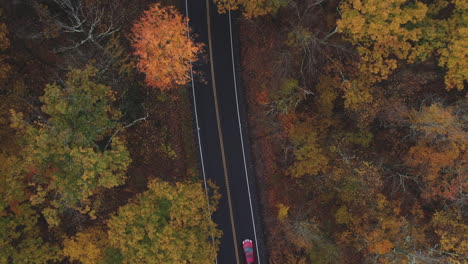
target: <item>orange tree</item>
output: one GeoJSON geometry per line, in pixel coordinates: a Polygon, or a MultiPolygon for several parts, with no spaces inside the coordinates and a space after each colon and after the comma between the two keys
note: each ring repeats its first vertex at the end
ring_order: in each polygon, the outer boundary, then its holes
{"type": "Polygon", "coordinates": [[[195,61],[202,50],[202,44],[195,43],[192,39],[188,38],[187,18],[183,18],[183,16],[171,6],[164,7],[159,4],[155,4],[149,10],[145,11],[143,16],[136,22],[132,29],[130,37],[134,50],[134,55],[138,56],[139,60],[136,67],[141,71],[146,74],[145,82],[149,86],[165,90],[173,88],[177,85],[186,84],[190,79],[190,64],[195,61]]]}

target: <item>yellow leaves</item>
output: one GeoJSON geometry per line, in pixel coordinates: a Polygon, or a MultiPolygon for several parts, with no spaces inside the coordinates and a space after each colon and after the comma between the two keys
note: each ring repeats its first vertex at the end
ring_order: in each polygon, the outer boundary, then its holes
{"type": "Polygon", "coordinates": [[[314,101],[318,105],[318,109],[319,113],[328,117],[332,116],[335,104],[334,104],[339,95],[338,92],[339,84],[331,77],[327,75],[322,75],[316,88],[316,96],[314,101]]]}
{"type": "Polygon", "coordinates": [[[174,185],[155,179],[148,184],[148,191],[138,195],[135,201],[120,208],[118,215],[113,216],[108,223],[110,241],[113,246],[120,249],[124,257],[123,263],[146,263],[150,264],[173,263],[189,263],[202,264],[213,261],[217,251],[217,239],[221,235],[211,218],[212,208],[207,208],[206,195],[199,183],[184,184],[180,183],[174,185]],[[206,243],[212,235],[215,239],[216,244],[206,243]]]}
{"type": "Polygon", "coordinates": [[[219,13],[224,13],[228,10],[233,10],[242,9],[243,15],[247,18],[253,18],[259,16],[270,14],[276,12],[284,3],[280,0],[214,0],[218,8],[219,13]]]}
{"type": "Polygon", "coordinates": [[[305,120],[299,121],[295,121],[288,130],[289,137],[295,148],[294,153],[295,161],[288,169],[288,174],[295,178],[299,178],[308,175],[315,175],[322,172],[328,171],[329,158],[326,153],[326,149],[322,148],[319,135],[325,135],[332,124],[334,120],[322,120],[320,123],[310,117],[305,120]]]}
{"type": "Polygon", "coordinates": [[[42,213],[47,222],[48,225],[50,229],[58,226],[60,222],[60,220],[58,216],[57,209],[53,208],[46,208],[42,210],[42,213]]]}
{"type": "Polygon", "coordinates": [[[284,204],[283,203],[279,203],[276,205],[278,209],[278,213],[277,217],[279,221],[283,221],[288,217],[288,213],[290,208],[284,204]]]}
{"type": "Polygon", "coordinates": [[[344,224],[348,225],[348,224],[352,223],[352,219],[353,217],[348,211],[348,209],[346,205],[342,206],[335,212],[335,221],[339,224],[344,224]]]}
{"type": "Polygon", "coordinates": [[[177,85],[181,85],[187,83],[190,79],[189,71],[192,63],[197,60],[197,56],[202,52],[202,44],[197,44],[187,37],[188,33],[186,24],[188,20],[183,18],[181,14],[172,7],[163,7],[159,4],[155,4],[148,10],[144,14],[137,22],[132,29],[131,42],[135,50],[134,55],[140,57],[136,67],[147,75],[145,81],[149,86],[158,88],[163,90],[172,89],[177,85]]]}
{"type": "Polygon", "coordinates": [[[83,264],[96,264],[102,257],[104,248],[108,246],[106,235],[103,231],[98,229],[93,228],[85,231],[77,233],[74,237],[69,238],[64,241],[64,245],[63,254],[68,257],[73,261],[79,261],[83,264]]]}
{"type": "MultiPolygon", "coordinates": [[[[12,111],[12,126],[21,132],[24,142],[21,157],[23,161],[23,173],[31,175],[32,180],[41,183],[30,198],[31,204],[38,205],[44,203],[46,196],[58,211],[64,207],[73,208],[89,215],[94,219],[94,212],[93,208],[82,209],[89,204],[88,198],[94,194],[101,188],[110,188],[124,183],[126,170],[130,162],[129,154],[124,143],[118,137],[114,137],[109,149],[102,150],[97,142],[103,143],[104,137],[108,136],[109,130],[116,129],[119,111],[111,109],[111,103],[116,99],[111,87],[93,82],[97,72],[94,67],[88,66],[83,69],[69,71],[63,87],[56,84],[50,84],[46,86],[44,95],[39,99],[44,103],[42,109],[48,116],[48,120],[31,124],[24,122],[22,115],[12,111]],[[28,168],[33,168],[37,171],[33,174],[28,172],[28,168]]],[[[50,207],[43,212],[51,227],[57,226],[59,219],[50,207]]]]}
{"type": "Polygon", "coordinates": [[[295,178],[299,178],[306,175],[314,175],[319,173],[325,171],[328,167],[329,158],[323,154],[324,152],[319,145],[316,132],[309,132],[302,141],[297,143],[298,148],[294,151],[295,160],[294,164],[288,169],[289,174],[295,178]]]}
{"type": "Polygon", "coordinates": [[[347,81],[343,84],[345,104],[345,108],[355,111],[359,111],[362,107],[364,105],[372,103],[374,99],[371,93],[368,84],[369,83],[356,81],[349,82],[351,81],[347,81]]]}
{"type": "Polygon", "coordinates": [[[468,77],[468,60],[466,40],[468,36],[468,29],[466,21],[467,9],[466,4],[456,3],[454,13],[447,21],[432,19],[446,4],[438,3],[429,7],[421,1],[393,0],[384,1],[376,0],[345,0],[340,6],[342,13],[342,17],[337,23],[338,28],[352,43],[356,45],[362,61],[360,67],[360,71],[365,74],[370,74],[373,82],[385,80],[397,67],[397,59],[404,60],[409,63],[414,63],[417,59],[426,60],[434,51],[440,55],[439,65],[448,69],[445,80],[447,90],[456,88],[460,90],[464,89],[464,82],[468,77]]]}
{"type": "Polygon", "coordinates": [[[464,256],[468,256],[468,225],[465,224],[463,218],[462,213],[459,209],[455,208],[448,209],[450,210],[436,212],[433,216],[431,222],[432,226],[435,228],[435,232],[440,238],[441,250],[456,254],[449,254],[449,259],[450,263],[464,263],[464,256]]]}
{"type": "Polygon", "coordinates": [[[455,88],[459,90],[464,90],[464,81],[468,80],[468,47],[467,43],[468,35],[468,24],[466,21],[466,16],[468,16],[468,8],[460,8],[457,4],[457,10],[455,16],[462,16],[461,20],[454,17],[449,20],[449,31],[450,33],[448,45],[439,50],[440,57],[439,61],[439,65],[447,68],[447,72],[445,78],[446,89],[449,90],[455,88]]]}

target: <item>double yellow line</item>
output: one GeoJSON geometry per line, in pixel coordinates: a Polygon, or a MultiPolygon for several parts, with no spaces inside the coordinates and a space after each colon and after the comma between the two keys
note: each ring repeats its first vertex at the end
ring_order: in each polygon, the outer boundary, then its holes
{"type": "Polygon", "coordinates": [[[228,203],[230,214],[231,225],[233,236],[235,252],[236,259],[236,263],[240,264],[238,252],[238,247],[235,227],[233,214],[232,201],[230,193],[229,180],[226,158],[223,139],[220,117],[218,100],[217,99],[217,93],[215,77],[214,68],[213,58],[212,43],[211,32],[210,9],[210,5],[209,0],[206,0],[207,23],[208,27],[208,35],[210,63],[212,82],[213,92],[214,96],[215,110],[216,115],[218,132],[220,141],[221,151],[223,165],[228,203]]]}

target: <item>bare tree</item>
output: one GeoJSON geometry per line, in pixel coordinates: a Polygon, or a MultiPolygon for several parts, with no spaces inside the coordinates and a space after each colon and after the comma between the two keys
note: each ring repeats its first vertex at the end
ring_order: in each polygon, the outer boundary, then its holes
{"type": "Polygon", "coordinates": [[[33,6],[39,16],[39,20],[43,23],[45,30],[41,33],[44,35],[55,35],[63,32],[68,43],[53,49],[57,52],[63,52],[79,48],[86,44],[92,44],[103,50],[103,41],[116,32],[120,30],[119,20],[114,5],[110,4],[106,4],[106,1],[86,1],[86,5],[80,0],[52,0],[45,4],[38,1],[33,2],[33,6]]]}

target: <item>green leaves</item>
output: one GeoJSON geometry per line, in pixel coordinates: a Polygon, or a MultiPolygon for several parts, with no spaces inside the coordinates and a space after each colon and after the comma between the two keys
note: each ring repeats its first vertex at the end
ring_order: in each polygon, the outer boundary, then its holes
{"type": "MultiPolygon", "coordinates": [[[[115,136],[109,150],[103,150],[104,140],[112,130],[117,129],[118,125],[117,120],[120,116],[120,112],[113,109],[111,105],[115,98],[110,87],[95,82],[96,69],[89,66],[82,70],[73,70],[69,72],[63,86],[56,84],[47,85],[44,96],[40,98],[43,103],[42,110],[49,116],[47,120],[32,124],[28,124],[23,121],[21,115],[13,114],[14,125],[23,132],[25,140],[24,149],[22,153],[25,161],[23,174],[30,168],[34,168],[31,184],[36,187],[36,194],[30,198],[32,202],[42,204],[46,195],[53,194],[54,199],[50,200],[49,209],[73,208],[81,210],[89,203],[88,198],[102,188],[110,188],[124,183],[126,170],[130,162],[130,156],[122,140],[115,136]]],[[[53,220],[50,224],[58,225],[57,221],[53,220]]],[[[57,215],[49,210],[48,215],[57,215]]],[[[93,213],[88,208],[86,212],[93,213]]]]}
{"type": "Polygon", "coordinates": [[[41,264],[46,264],[53,260],[59,260],[58,248],[43,240],[40,235],[39,230],[36,226],[38,215],[31,207],[29,204],[20,204],[15,213],[7,210],[2,210],[0,217],[0,263],[7,263],[41,264]]]}
{"type": "Polygon", "coordinates": [[[57,133],[67,131],[67,137],[65,143],[68,145],[93,145],[95,141],[100,140],[105,134],[113,129],[117,127],[117,121],[120,117],[120,113],[112,109],[111,105],[115,100],[114,94],[110,87],[94,82],[98,70],[88,65],[85,69],[81,70],[77,69],[69,72],[63,87],[56,84],[50,84],[46,86],[45,93],[40,99],[44,104],[41,110],[50,116],[48,123],[55,128],[52,132],[57,133]]]}
{"type": "MultiPolygon", "coordinates": [[[[109,231],[109,239],[112,246],[119,249],[123,257],[123,263],[146,263],[150,264],[173,263],[213,263],[216,255],[218,240],[221,234],[211,219],[211,215],[214,211],[214,207],[208,208],[205,193],[199,183],[178,184],[173,185],[159,180],[155,180],[149,183],[149,190],[137,196],[136,200],[120,208],[118,214],[113,216],[108,223],[109,231]],[[211,242],[211,237],[215,238],[215,243],[211,242]]],[[[212,201],[211,205],[215,205],[217,201],[212,201]]]]}

